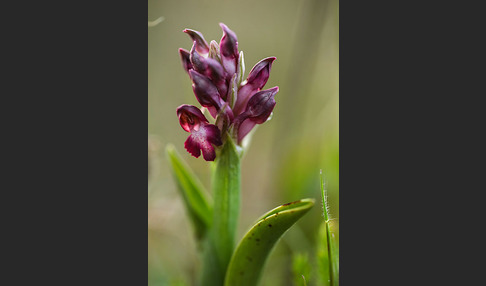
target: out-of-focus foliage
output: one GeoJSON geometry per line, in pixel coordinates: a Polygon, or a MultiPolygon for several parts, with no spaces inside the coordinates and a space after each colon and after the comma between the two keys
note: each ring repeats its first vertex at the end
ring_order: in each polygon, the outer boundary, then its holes
{"type": "Polygon", "coordinates": [[[166,150],[167,157],[171,164],[174,175],[174,180],[179,188],[180,193],[186,207],[187,213],[195,229],[195,236],[198,240],[202,239],[211,223],[212,213],[211,201],[203,187],[188,165],[180,159],[180,156],[172,144],[168,144],[166,150]]]}
{"type": "MultiPolygon", "coordinates": [[[[178,48],[190,49],[192,40],[181,30],[191,28],[202,32],[207,40],[221,41],[222,32],[218,23],[223,22],[238,35],[239,50],[244,51],[247,75],[252,66],[262,58],[272,56],[276,57],[267,87],[279,86],[280,90],[276,97],[277,102],[272,119],[254,131],[251,144],[242,161],[242,201],[237,238],[237,242],[260,215],[276,205],[309,197],[320,201],[319,169],[322,169],[327,188],[331,219],[339,217],[339,151],[338,114],[339,57],[338,0],[268,0],[229,1],[211,0],[149,0],[148,5],[148,22],[154,21],[162,17],[163,21],[148,27],[148,131],[149,135],[148,264],[149,285],[194,285],[201,266],[191,224],[183,207],[183,201],[170,172],[168,159],[163,151],[168,143],[172,143],[199,178],[206,189],[210,190],[211,169],[209,162],[191,157],[182,147],[188,134],[180,128],[175,109],[182,104],[197,104],[187,75],[183,69],[178,53],[178,48]]],[[[323,219],[320,208],[315,207],[289,230],[270,256],[260,285],[292,285],[292,257],[296,252],[309,253],[309,257],[315,257],[317,232],[323,219]]],[[[311,280],[306,285],[313,285],[311,280]]]]}
{"type": "Polygon", "coordinates": [[[314,277],[311,277],[311,265],[309,259],[309,257],[307,253],[295,253],[293,256],[292,268],[294,285],[297,286],[307,286],[307,280],[314,277]]]}

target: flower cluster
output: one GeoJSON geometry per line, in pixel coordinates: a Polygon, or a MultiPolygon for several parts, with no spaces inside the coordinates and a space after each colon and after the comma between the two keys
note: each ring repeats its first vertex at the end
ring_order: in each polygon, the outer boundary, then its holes
{"type": "Polygon", "coordinates": [[[252,68],[246,80],[242,81],[244,74],[244,68],[243,52],[238,52],[238,43],[236,34],[225,25],[220,23],[223,35],[219,44],[213,40],[208,44],[200,32],[189,29],[182,31],[189,35],[193,41],[192,50],[179,49],[183,67],[188,74],[192,82],[192,87],[197,100],[202,105],[201,109],[191,105],[182,105],[177,108],[177,115],[181,125],[184,130],[191,133],[185,144],[186,150],[196,158],[203,154],[204,159],[208,161],[214,161],[216,155],[214,146],[219,146],[223,144],[227,133],[237,144],[241,144],[242,139],[252,130],[255,125],[264,123],[270,116],[276,103],[274,97],[279,90],[277,86],[266,90],[262,90],[268,80],[272,64],[276,57],[270,57],[263,59],[252,68]],[[215,124],[210,124],[202,112],[205,107],[215,120],[215,124]]]}

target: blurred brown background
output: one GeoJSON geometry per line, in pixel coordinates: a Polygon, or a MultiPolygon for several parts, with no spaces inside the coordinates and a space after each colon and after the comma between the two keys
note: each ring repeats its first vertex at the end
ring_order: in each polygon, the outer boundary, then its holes
{"type": "Polygon", "coordinates": [[[252,1],[192,0],[148,0],[148,22],[163,17],[163,21],[148,29],[148,124],[149,146],[148,233],[148,267],[149,285],[194,285],[196,274],[200,265],[191,229],[169,169],[164,151],[166,144],[172,143],[209,190],[209,167],[206,161],[192,157],[185,151],[183,144],[189,134],[180,128],[175,109],[182,104],[199,105],[192,92],[191,83],[180,62],[178,48],[191,49],[191,39],[182,30],[186,27],[202,32],[207,41],[216,40],[218,44],[223,34],[218,23],[223,22],[238,35],[239,50],[244,52],[246,68],[245,78],[255,63],[266,57],[276,56],[266,88],[279,86],[280,90],[276,97],[277,102],[272,119],[259,127],[254,134],[250,147],[242,162],[242,202],[238,238],[242,235],[260,215],[281,204],[307,197],[316,198],[317,204],[311,211],[286,233],[273,252],[264,271],[261,285],[291,285],[291,258],[294,253],[303,252],[313,256],[317,228],[322,219],[319,170],[323,170],[333,219],[339,217],[339,112],[339,12],[337,0],[322,1],[312,0],[293,1],[289,0],[252,1]]]}

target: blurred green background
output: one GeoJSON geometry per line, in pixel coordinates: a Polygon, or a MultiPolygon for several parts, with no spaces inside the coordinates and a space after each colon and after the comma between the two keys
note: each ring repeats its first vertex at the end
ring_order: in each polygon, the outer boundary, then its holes
{"type": "MultiPolygon", "coordinates": [[[[208,189],[210,185],[209,164],[201,158],[190,157],[182,145],[189,135],[180,127],[175,110],[181,104],[199,105],[192,92],[191,83],[180,62],[178,47],[190,50],[192,43],[188,35],[181,31],[186,27],[202,32],[207,41],[215,40],[219,43],[223,33],[217,23],[222,22],[237,34],[240,51],[244,52],[246,68],[245,78],[255,63],[266,57],[276,56],[266,88],[279,86],[280,90],[276,97],[277,102],[272,119],[259,127],[253,135],[251,145],[242,162],[242,202],[238,236],[238,240],[259,216],[278,205],[307,197],[316,198],[317,205],[286,233],[275,249],[264,270],[261,285],[292,285],[292,255],[307,252],[310,258],[314,257],[316,236],[322,215],[319,171],[323,170],[330,206],[331,218],[339,218],[339,112],[339,4],[337,0],[265,0],[233,1],[211,0],[148,0],[148,22],[163,17],[163,21],[148,29],[148,126],[149,148],[148,235],[148,273],[149,285],[195,285],[195,278],[200,265],[191,227],[169,169],[164,150],[167,143],[172,143],[208,189]]],[[[307,280],[308,285],[312,285],[312,274],[307,280]]]]}

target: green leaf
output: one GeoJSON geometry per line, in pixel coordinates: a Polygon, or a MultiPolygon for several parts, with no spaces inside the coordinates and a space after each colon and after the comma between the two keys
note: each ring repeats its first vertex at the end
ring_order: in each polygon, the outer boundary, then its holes
{"type": "Polygon", "coordinates": [[[226,271],[232,254],[235,247],[235,238],[239,213],[241,196],[240,191],[241,180],[240,163],[240,157],[238,153],[237,148],[232,139],[228,136],[221,150],[216,157],[216,166],[213,173],[212,188],[212,192],[214,196],[214,204],[213,223],[207,239],[204,245],[202,274],[201,281],[201,286],[219,286],[223,285],[226,271]]]}
{"type": "Polygon", "coordinates": [[[166,152],[168,156],[173,175],[183,199],[184,204],[195,230],[196,237],[198,240],[202,239],[211,225],[212,211],[211,201],[207,194],[204,187],[190,168],[183,160],[177,152],[172,144],[166,146],[166,152]]]}
{"type": "Polygon", "coordinates": [[[226,275],[225,282],[225,286],[257,285],[266,261],[276,243],[290,227],[302,217],[306,213],[307,213],[314,204],[314,199],[302,199],[302,200],[282,205],[268,212],[260,218],[241,240],[232,257],[226,275]]]}

